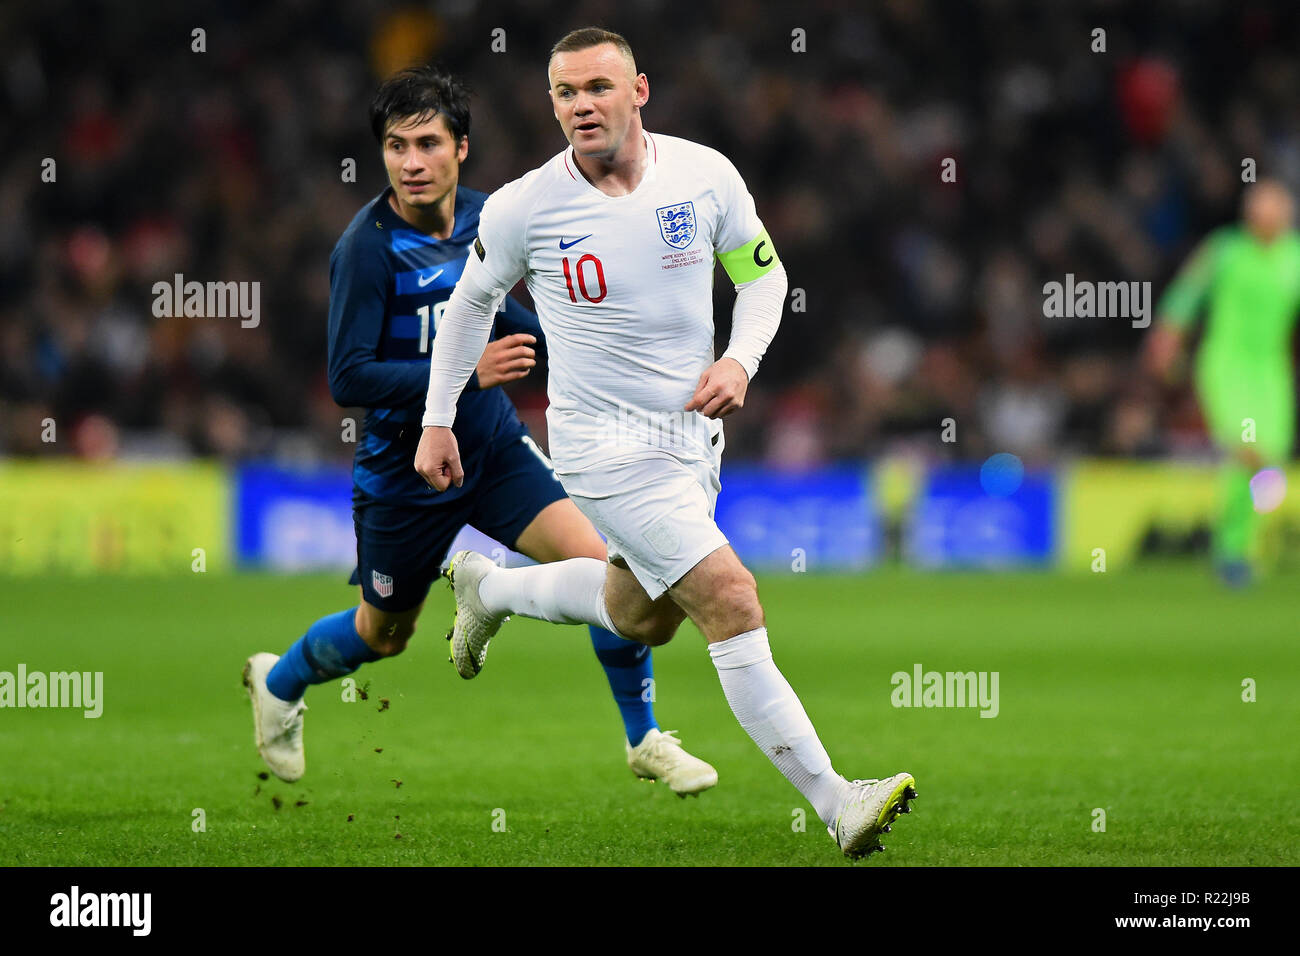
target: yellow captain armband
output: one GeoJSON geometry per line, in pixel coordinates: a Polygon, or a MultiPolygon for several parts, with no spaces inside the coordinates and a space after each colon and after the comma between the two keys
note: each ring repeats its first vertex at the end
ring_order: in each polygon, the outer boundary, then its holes
{"type": "Polygon", "coordinates": [[[765,228],[753,240],[734,250],[716,255],[734,284],[739,285],[761,277],[773,269],[780,262],[765,228]]]}

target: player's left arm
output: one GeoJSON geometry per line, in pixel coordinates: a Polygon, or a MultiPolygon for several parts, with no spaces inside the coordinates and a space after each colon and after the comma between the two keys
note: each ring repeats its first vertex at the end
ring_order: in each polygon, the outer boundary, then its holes
{"type": "Polygon", "coordinates": [[[748,386],[778,328],[788,286],[787,276],[768,235],[757,215],[754,202],[735,167],[723,159],[722,183],[719,193],[721,212],[714,240],[717,257],[735,285],[737,295],[733,309],[731,338],[723,356],[703,373],[686,411],[698,410],[708,418],[721,418],[743,407],[748,386]]]}

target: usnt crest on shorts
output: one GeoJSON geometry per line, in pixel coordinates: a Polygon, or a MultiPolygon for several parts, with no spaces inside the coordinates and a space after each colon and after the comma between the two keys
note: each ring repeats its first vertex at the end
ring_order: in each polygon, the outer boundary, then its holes
{"type": "Polygon", "coordinates": [[[697,233],[695,209],[692,202],[687,202],[657,208],[656,213],[662,238],[672,248],[683,249],[690,245],[697,233]]]}
{"type": "Polygon", "coordinates": [[[374,591],[381,597],[387,598],[392,596],[394,589],[394,585],[392,576],[380,573],[376,570],[372,570],[372,583],[374,591]]]}

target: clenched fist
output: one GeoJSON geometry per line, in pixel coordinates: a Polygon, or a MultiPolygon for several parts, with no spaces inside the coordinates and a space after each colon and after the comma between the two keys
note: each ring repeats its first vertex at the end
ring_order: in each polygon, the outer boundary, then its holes
{"type": "Polygon", "coordinates": [[[697,410],[709,418],[721,418],[737,410],[743,406],[749,380],[746,372],[739,362],[730,358],[724,358],[717,361],[702,374],[692,399],[685,407],[685,411],[697,410]]]}
{"type": "Polygon", "coordinates": [[[463,484],[464,474],[459,455],[458,444],[450,427],[426,426],[423,431],[415,456],[415,469],[435,491],[442,492],[453,484],[458,488],[463,484]]]}

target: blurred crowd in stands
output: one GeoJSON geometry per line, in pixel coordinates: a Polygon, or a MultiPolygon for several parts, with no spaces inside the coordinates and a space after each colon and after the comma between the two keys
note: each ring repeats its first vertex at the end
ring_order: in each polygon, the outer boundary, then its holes
{"type": "MultiPolygon", "coordinates": [[[[1140,374],[1145,331],[1120,318],[1045,319],[1043,284],[1065,278],[1151,282],[1156,297],[1199,238],[1237,215],[1243,160],[1294,186],[1300,182],[1300,13],[1295,4],[1182,0],[1085,3],[777,0],[576,0],[570,3],[201,0],[176,5],[47,0],[0,11],[0,456],[75,455],[89,458],[209,455],[225,459],[346,460],[352,452],[325,378],[329,251],[353,214],[386,185],[380,155],[367,124],[367,102],[379,78],[409,63],[437,61],[465,75],[474,93],[470,151],[461,182],[488,192],[543,162],[565,145],[546,98],[546,52],[568,28],[596,23],[626,34],[651,85],[644,126],[720,148],[743,173],[790,276],[793,300],[742,411],[728,420],[728,457],[797,465],[898,452],[976,460],[1000,450],[1040,463],[1077,455],[1196,456],[1209,450],[1190,385],[1163,387],[1140,374]],[[154,316],[152,286],[179,273],[191,281],[260,281],[261,321],[154,316]],[[957,442],[940,441],[945,418],[955,420],[957,442]],[[344,182],[345,159],[356,159],[356,182],[344,182]],[[58,441],[41,441],[52,418],[58,441]],[[940,179],[950,157],[956,182],[940,179]]],[[[509,389],[529,425],[544,442],[545,368],[509,389]]],[[[720,352],[728,332],[732,290],[720,271],[714,284],[720,352]]]]}

